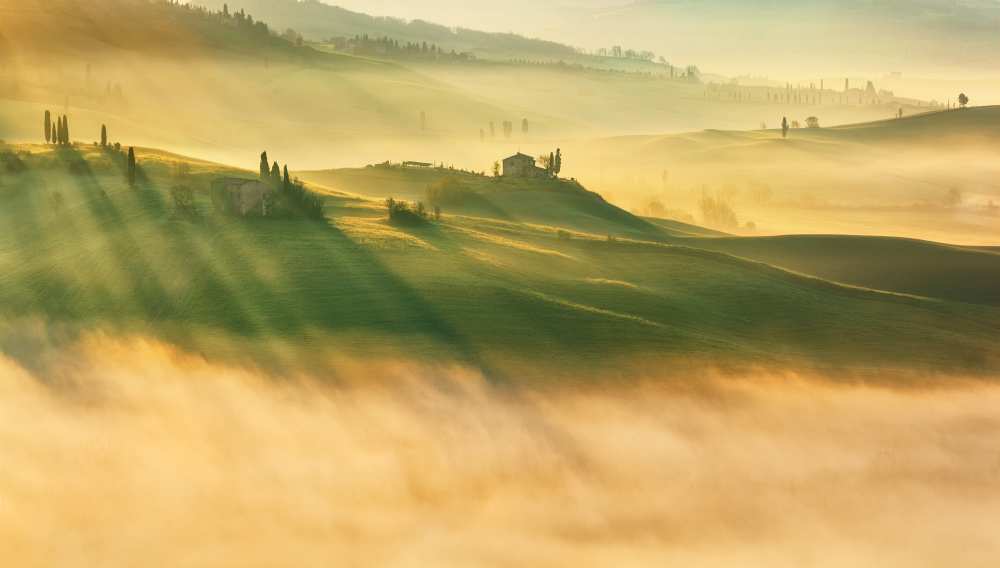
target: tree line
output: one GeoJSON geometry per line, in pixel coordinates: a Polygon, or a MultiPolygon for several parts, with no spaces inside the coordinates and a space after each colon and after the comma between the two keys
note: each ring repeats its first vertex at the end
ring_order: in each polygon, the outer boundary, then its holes
{"type": "Polygon", "coordinates": [[[423,42],[404,42],[385,36],[372,38],[367,34],[360,34],[353,37],[336,37],[329,40],[337,51],[348,52],[356,55],[379,56],[413,59],[470,61],[476,59],[472,54],[464,52],[458,52],[453,49],[449,51],[444,49],[433,43],[423,42]]]}

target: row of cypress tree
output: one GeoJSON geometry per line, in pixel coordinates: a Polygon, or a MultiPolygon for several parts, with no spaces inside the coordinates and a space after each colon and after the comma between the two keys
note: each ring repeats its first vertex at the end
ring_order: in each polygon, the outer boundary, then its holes
{"type": "MultiPolygon", "coordinates": [[[[46,143],[56,144],[65,146],[71,144],[68,116],[64,115],[56,118],[56,122],[52,123],[52,116],[50,111],[46,110],[44,114],[44,127],[46,143]]],[[[134,187],[137,180],[137,163],[134,148],[130,147],[128,151],[127,160],[127,178],[129,185],[134,187]]],[[[105,148],[109,147],[107,127],[102,124],[101,131],[101,140],[100,145],[105,148]]],[[[287,184],[287,168],[286,166],[285,177],[287,184]]],[[[118,146],[116,143],[116,150],[118,146]]]]}
{"type": "Polygon", "coordinates": [[[287,163],[282,169],[276,160],[270,167],[267,153],[263,152],[260,158],[259,173],[261,181],[270,185],[277,190],[276,201],[274,209],[279,216],[295,216],[316,219],[323,219],[323,203],[320,197],[306,189],[303,183],[298,180],[290,180],[287,163]]]}
{"type": "Polygon", "coordinates": [[[56,122],[53,124],[51,112],[46,110],[44,114],[44,128],[46,143],[62,145],[67,145],[71,144],[68,116],[64,115],[56,118],[56,122]]]}

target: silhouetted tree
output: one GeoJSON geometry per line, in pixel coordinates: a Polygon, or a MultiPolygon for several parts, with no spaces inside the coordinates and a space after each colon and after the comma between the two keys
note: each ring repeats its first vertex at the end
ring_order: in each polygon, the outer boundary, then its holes
{"type": "Polygon", "coordinates": [[[553,163],[553,171],[556,176],[560,175],[561,170],[562,160],[561,154],[561,150],[557,148],[554,158],[553,163]]]}
{"type": "Polygon", "coordinates": [[[52,142],[52,127],[51,114],[49,110],[46,110],[44,114],[44,124],[46,144],[52,142]]]}
{"type": "Polygon", "coordinates": [[[499,161],[495,161],[493,165],[492,172],[493,170],[493,175],[495,178],[499,178],[501,171],[500,173],[501,166],[499,161]]]}
{"type": "Polygon", "coordinates": [[[968,104],[969,102],[969,98],[966,94],[962,93],[958,96],[958,101],[961,107],[961,108],[965,108],[968,104]]]}
{"type": "Polygon", "coordinates": [[[286,190],[290,187],[291,183],[288,168],[286,163],[283,169],[283,186],[286,190]]]}
{"type": "Polygon", "coordinates": [[[101,146],[106,148],[108,144],[107,131],[106,125],[102,125],[101,130],[101,146]]]}
{"type": "Polygon", "coordinates": [[[130,147],[128,152],[127,163],[127,170],[128,182],[130,186],[134,187],[136,183],[136,169],[137,169],[135,153],[133,147],[130,147]]]}
{"type": "Polygon", "coordinates": [[[782,132],[783,138],[787,138],[787,136],[789,129],[789,121],[788,123],[787,117],[783,117],[782,122],[782,132]]]}
{"type": "Polygon", "coordinates": [[[270,180],[271,184],[275,187],[279,187],[281,183],[282,179],[281,169],[276,161],[272,165],[270,172],[270,180]]]}
{"type": "Polygon", "coordinates": [[[266,151],[261,153],[260,159],[259,170],[259,176],[261,179],[266,181],[269,177],[270,173],[270,167],[268,159],[267,152],[266,151]]]}
{"type": "Polygon", "coordinates": [[[547,165],[547,169],[550,175],[555,175],[555,154],[550,152],[548,159],[547,165]]]}

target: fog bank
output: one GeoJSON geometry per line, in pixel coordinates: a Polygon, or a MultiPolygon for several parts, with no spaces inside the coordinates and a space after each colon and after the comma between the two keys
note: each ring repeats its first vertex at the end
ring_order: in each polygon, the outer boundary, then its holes
{"type": "Polygon", "coordinates": [[[363,566],[721,566],[744,565],[793,566],[987,566],[1000,554],[992,520],[1000,517],[1000,389],[982,383],[908,390],[838,385],[821,379],[789,375],[717,380],[694,372],[685,387],[648,382],[615,388],[549,388],[543,391],[491,387],[472,371],[421,367],[398,362],[340,365],[338,386],[309,375],[277,377],[214,364],[155,342],[91,338],[59,354],[47,354],[44,377],[7,360],[0,363],[0,549],[11,566],[363,566]]]}

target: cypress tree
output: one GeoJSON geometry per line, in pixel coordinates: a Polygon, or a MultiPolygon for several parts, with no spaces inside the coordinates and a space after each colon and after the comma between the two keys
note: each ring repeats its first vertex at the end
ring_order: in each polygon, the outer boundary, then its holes
{"type": "Polygon", "coordinates": [[[263,181],[268,179],[270,170],[267,153],[266,151],[261,154],[260,161],[259,172],[260,170],[260,177],[263,181]]]}
{"type": "Polygon", "coordinates": [[[65,138],[64,143],[69,146],[70,142],[70,133],[68,123],[68,117],[64,116],[63,123],[64,121],[64,134],[65,138]]]}
{"type": "Polygon", "coordinates": [[[548,169],[550,174],[554,174],[555,172],[555,154],[550,152],[549,160],[548,165],[548,169]]]}
{"type": "Polygon", "coordinates": [[[51,114],[49,110],[46,110],[44,114],[44,123],[45,135],[46,143],[50,143],[52,138],[52,129],[51,114]]]}
{"type": "Polygon", "coordinates": [[[275,161],[270,171],[270,180],[272,184],[276,187],[281,184],[281,170],[277,162],[275,161]]]}
{"type": "Polygon", "coordinates": [[[127,165],[127,170],[128,182],[130,186],[134,187],[136,183],[136,159],[133,147],[130,147],[128,152],[127,165]]]}
{"type": "Polygon", "coordinates": [[[561,150],[557,148],[553,164],[554,164],[554,172],[557,176],[561,171],[561,162],[562,164],[561,150]]]}
{"type": "Polygon", "coordinates": [[[283,169],[283,185],[286,190],[290,187],[290,180],[289,171],[286,163],[283,169]]]}
{"type": "Polygon", "coordinates": [[[107,147],[108,143],[107,134],[107,130],[106,125],[102,124],[101,131],[101,146],[103,147],[107,147]]]}

